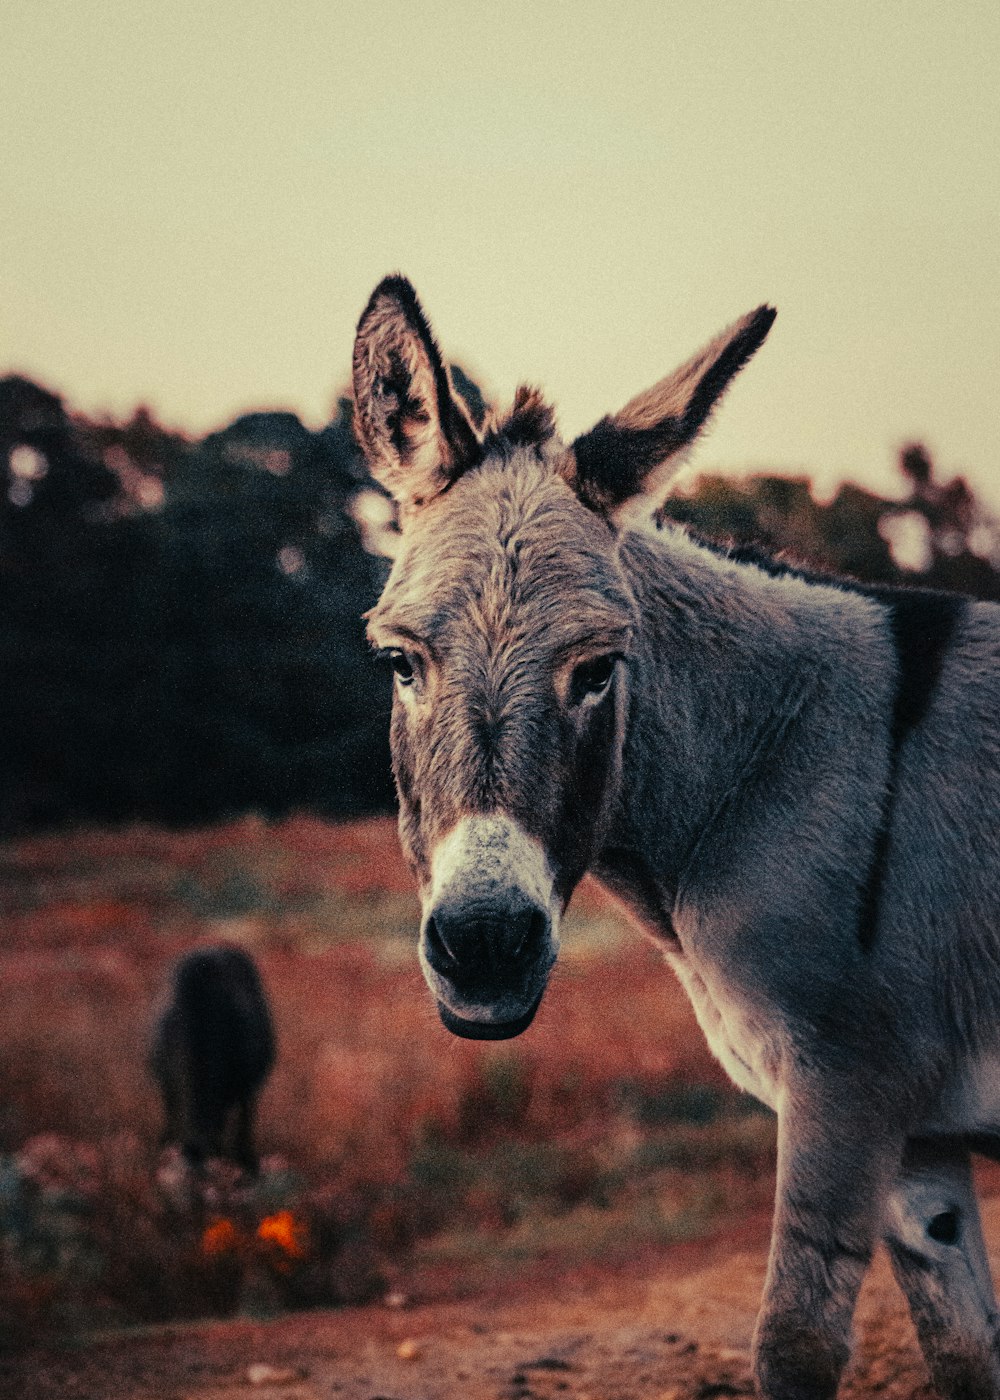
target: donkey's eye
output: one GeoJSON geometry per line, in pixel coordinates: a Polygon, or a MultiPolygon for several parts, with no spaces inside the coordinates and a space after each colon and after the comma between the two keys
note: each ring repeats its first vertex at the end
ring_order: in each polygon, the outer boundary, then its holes
{"type": "Polygon", "coordinates": [[[414,669],[410,660],[405,652],[398,648],[392,648],[387,653],[389,662],[396,677],[402,685],[408,685],[412,683],[414,678],[414,669]]]}
{"type": "Polygon", "coordinates": [[[579,703],[588,696],[597,696],[606,691],[613,677],[618,656],[613,653],[583,663],[576,668],[573,674],[571,688],[571,696],[575,703],[579,703]]]}

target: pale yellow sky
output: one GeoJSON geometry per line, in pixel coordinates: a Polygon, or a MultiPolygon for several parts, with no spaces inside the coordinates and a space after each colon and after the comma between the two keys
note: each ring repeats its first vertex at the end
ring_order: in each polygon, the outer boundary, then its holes
{"type": "Polygon", "coordinates": [[[145,400],[169,423],[201,432],[250,407],[289,406],[318,425],[347,374],[354,324],[372,286],[387,270],[404,270],[416,284],[447,355],[462,360],[499,399],[527,377],[549,390],[572,436],[670,368],[731,319],[766,298],[781,312],[769,342],[732,392],[695,465],[809,467],[825,487],[845,473],[887,487],[899,442],[923,437],[947,471],[962,471],[1000,507],[1000,4],[995,0],[722,0],[341,5],[313,0],[147,3],[143,0],[29,0],[0,18],[0,368],[37,375],[85,410],[123,412],[145,400]]]}

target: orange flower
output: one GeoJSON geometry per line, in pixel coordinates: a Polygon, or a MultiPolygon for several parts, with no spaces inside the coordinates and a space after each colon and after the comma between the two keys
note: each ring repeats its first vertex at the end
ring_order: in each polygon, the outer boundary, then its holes
{"type": "Polygon", "coordinates": [[[262,1242],[275,1245],[285,1254],[292,1258],[303,1258],[307,1247],[307,1230],[305,1224],[297,1220],[290,1210],[285,1209],[263,1219],[257,1229],[257,1236],[262,1242]]]}
{"type": "Polygon", "coordinates": [[[233,1222],[225,1218],[219,1218],[206,1227],[203,1233],[201,1241],[201,1248],[204,1255],[213,1256],[235,1251],[239,1244],[239,1234],[233,1222]]]}

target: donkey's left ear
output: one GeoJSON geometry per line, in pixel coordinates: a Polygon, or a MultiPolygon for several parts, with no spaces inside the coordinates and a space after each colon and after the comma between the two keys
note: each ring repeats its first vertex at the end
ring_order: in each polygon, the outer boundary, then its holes
{"type": "Polygon", "coordinates": [[[399,503],[404,516],[439,493],[480,456],[480,440],[462,404],[453,392],[449,376],[411,283],[400,275],[385,278],[374,291],[358,325],[353,356],[353,378],[355,402],[355,430],[371,473],[399,503]]]}
{"type": "Polygon", "coordinates": [[[777,313],[765,304],[729,327],[679,369],[630,401],[618,414],[603,419],[575,441],[564,459],[563,473],[585,504],[613,518],[624,506],[642,496],[653,508],[661,506],[669,483],[731,380],[764,341],[777,313]]]}

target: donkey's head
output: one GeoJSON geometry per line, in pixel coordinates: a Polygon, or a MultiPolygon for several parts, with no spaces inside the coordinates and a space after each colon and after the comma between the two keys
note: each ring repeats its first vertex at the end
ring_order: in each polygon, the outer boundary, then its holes
{"type": "Polygon", "coordinates": [[[411,285],[401,277],[389,277],[376,288],[359,324],[354,355],[356,429],[372,472],[398,502],[403,536],[383,597],[369,616],[369,634],[395,669],[392,740],[403,846],[419,883],[423,908],[420,948],[421,964],[445,1025],[456,1034],[491,1040],[514,1036],[531,1024],[556,958],[560,913],[606,837],[618,793],[627,716],[630,646],[636,623],[634,600],[617,556],[618,519],[640,497],[659,507],[668,480],[729,381],[762,342],[775,314],[764,306],[730,328],[674,374],[566,447],[556,435],[552,413],[532,390],[519,389],[511,412],[477,430],[456,394],[411,285]]]}

